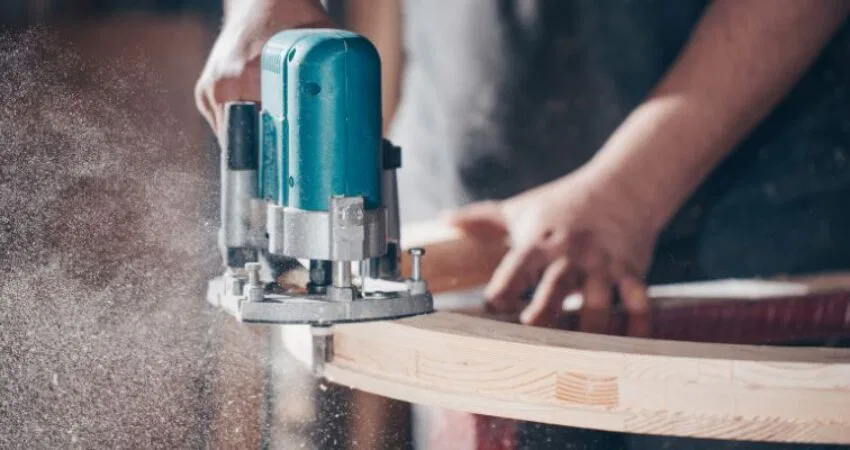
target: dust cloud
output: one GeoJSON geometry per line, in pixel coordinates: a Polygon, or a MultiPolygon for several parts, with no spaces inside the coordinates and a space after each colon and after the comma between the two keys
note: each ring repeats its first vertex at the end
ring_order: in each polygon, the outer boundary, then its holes
{"type": "MultiPolygon", "coordinates": [[[[221,372],[214,358],[233,358],[226,376],[238,381],[254,376],[243,363],[257,359],[255,354],[222,354],[215,352],[222,322],[232,320],[204,304],[206,281],[220,269],[215,243],[217,187],[216,172],[208,168],[209,150],[186,137],[163,101],[170,93],[140,59],[91,63],[45,29],[0,34],[0,448],[202,448],[208,446],[216,425],[215,373],[221,372]]],[[[227,339],[259,340],[259,334],[229,329],[227,339]]],[[[234,432],[250,432],[252,426],[230,419],[234,432]]]]}

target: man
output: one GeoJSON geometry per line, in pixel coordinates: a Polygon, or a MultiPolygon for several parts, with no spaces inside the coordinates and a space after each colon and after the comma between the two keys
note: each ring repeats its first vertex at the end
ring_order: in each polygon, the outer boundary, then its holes
{"type": "MultiPolygon", "coordinates": [[[[850,267],[850,243],[844,237],[850,221],[850,174],[847,145],[850,140],[850,32],[845,24],[850,2],[839,0],[694,0],[663,2],[647,0],[410,0],[403,2],[405,67],[402,95],[389,136],[405,149],[405,167],[399,177],[404,220],[431,218],[446,209],[445,218],[473,233],[510,236],[512,247],[484,292],[489,304],[497,310],[520,310],[523,323],[546,326],[556,319],[566,294],[583,292],[585,315],[608,308],[615,293],[633,314],[647,311],[646,284],[732,276],[755,276],[835,270],[850,267]],[[535,289],[529,304],[519,301],[531,287],[535,289]]],[[[232,6],[197,90],[199,107],[214,128],[221,122],[221,105],[228,100],[259,99],[258,58],[264,40],[283,28],[331,26],[317,0],[256,0],[232,6]]]]}

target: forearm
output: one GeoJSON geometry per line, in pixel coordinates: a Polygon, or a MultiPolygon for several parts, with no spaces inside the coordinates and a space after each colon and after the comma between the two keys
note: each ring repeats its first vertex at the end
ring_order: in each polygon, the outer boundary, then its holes
{"type": "Polygon", "coordinates": [[[718,163],[770,112],[811,64],[848,14],[850,2],[841,0],[716,0],[708,8],[678,60],[653,92],[620,126],[590,164],[602,173],[617,179],[623,189],[644,205],[652,227],[661,228],[718,163]]]}
{"type": "Polygon", "coordinates": [[[393,118],[400,93],[400,80],[403,67],[401,16],[401,0],[349,0],[345,5],[346,27],[365,36],[372,41],[379,53],[381,59],[382,99],[382,107],[384,115],[384,130],[387,129],[393,118]]]}

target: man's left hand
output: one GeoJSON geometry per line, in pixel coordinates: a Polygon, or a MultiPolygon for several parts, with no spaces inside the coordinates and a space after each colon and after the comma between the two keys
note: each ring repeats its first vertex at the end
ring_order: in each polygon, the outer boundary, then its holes
{"type": "Polygon", "coordinates": [[[511,249],[501,262],[484,292],[489,305],[499,312],[517,312],[523,308],[522,296],[536,285],[532,299],[520,316],[522,323],[545,326],[554,325],[562,311],[564,298],[575,292],[583,293],[582,329],[595,328],[587,322],[606,317],[616,288],[629,314],[644,315],[649,308],[644,277],[650,263],[658,231],[645,220],[646,213],[623,185],[596,172],[586,165],[572,174],[504,201],[476,203],[446,214],[448,221],[474,236],[510,237],[511,249]]]}

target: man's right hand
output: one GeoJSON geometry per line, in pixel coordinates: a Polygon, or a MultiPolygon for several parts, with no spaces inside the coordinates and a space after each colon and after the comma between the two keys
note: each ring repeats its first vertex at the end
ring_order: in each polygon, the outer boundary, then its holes
{"type": "Polygon", "coordinates": [[[260,101],[260,72],[259,61],[263,46],[269,38],[280,31],[292,28],[308,28],[335,27],[325,12],[319,0],[241,0],[226,2],[225,24],[212,50],[195,89],[196,106],[217,135],[222,121],[224,104],[231,101],[260,101]]]}

